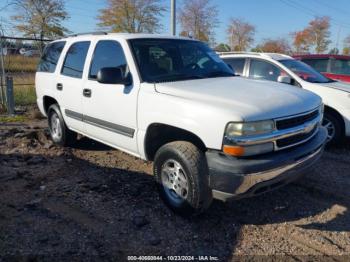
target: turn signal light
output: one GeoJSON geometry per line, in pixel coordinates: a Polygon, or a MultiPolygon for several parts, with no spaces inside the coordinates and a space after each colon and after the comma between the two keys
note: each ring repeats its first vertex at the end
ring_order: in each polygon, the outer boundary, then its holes
{"type": "Polygon", "coordinates": [[[243,156],[245,152],[244,148],[239,146],[232,146],[224,145],[223,148],[223,152],[226,154],[234,156],[243,156]]]}

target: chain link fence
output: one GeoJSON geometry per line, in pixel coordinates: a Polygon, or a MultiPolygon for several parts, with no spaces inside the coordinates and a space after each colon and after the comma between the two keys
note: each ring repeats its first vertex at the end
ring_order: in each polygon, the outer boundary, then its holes
{"type": "Polygon", "coordinates": [[[10,107],[12,102],[17,106],[26,105],[35,103],[36,99],[35,88],[34,84],[36,68],[41,56],[43,49],[49,40],[42,41],[35,39],[18,37],[0,36],[0,101],[2,110],[6,109],[11,112],[10,107]]]}

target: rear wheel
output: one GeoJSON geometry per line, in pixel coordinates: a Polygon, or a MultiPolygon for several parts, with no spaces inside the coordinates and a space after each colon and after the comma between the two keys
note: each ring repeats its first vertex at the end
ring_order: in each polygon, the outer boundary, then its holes
{"type": "Polygon", "coordinates": [[[49,107],[48,112],[48,121],[50,133],[50,135],[54,143],[61,146],[67,146],[71,145],[75,143],[77,138],[77,133],[74,132],[68,129],[65,123],[58,105],[54,104],[49,107]]]}
{"type": "Polygon", "coordinates": [[[344,137],[344,130],[343,126],[342,121],[338,115],[334,113],[330,112],[325,112],[323,122],[323,126],[327,129],[328,133],[327,142],[328,140],[328,145],[332,146],[333,145],[339,145],[342,141],[344,137]]]}
{"type": "Polygon", "coordinates": [[[202,152],[195,146],[188,142],[181,141],[169,143],[161,147],[156,154],[154,164],[154,174],[159,188],[160,194],[165,203],[174,211],[182,215],[188,216],[202,212],[208,208],[212,201],[212,194],[209,187],[208,176],[208,170],[206,160],[203,152],[202,152]]]}

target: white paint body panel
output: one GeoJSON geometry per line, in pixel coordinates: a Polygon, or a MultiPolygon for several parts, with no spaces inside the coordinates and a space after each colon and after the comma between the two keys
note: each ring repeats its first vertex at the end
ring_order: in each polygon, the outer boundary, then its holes
{"type": "Polygon", "coordinates": [[[63,112],[68,109],[114,124],[124,126],[135,130],[134,137],[127,137],[105,129],[72,119],[63,114],[68,127],[91,138],[145,159],[145,153],[144,142],[148,127],[155,123],[165,124],[183,129],[193,133],[201,139],[207,148],[221,150],[225,128],[229,122],[238,121],[257,121],[284,117],[303,113],[317,108],[321,103],[321,99],[312,93],[282,84],[255,80],[246,80],[236,77],[227,77],[154,84],[142,83],[138,73],[136,65],[127,41],[133,38],[175,38],[168,36],[117,34],[107,35],[87,35],[63,39],[67,42],[55,72],[51,74],[38,72],[36,76],[36,85],[39,108],[45,114],[42,103],[44,96],[50,96],[57,100],[63,112]],[[103,85],[95,81],[88,79],[88,72],[95,45],[100,40],[116,40],[122,45],[133,80],[133,84],[130,88],[118,85],[103,85]],[[60,71],[67,50],[74,41],[91,41],[82,79],[77,79],[61,76],[60,71]],[[82,95],[84,87],[92,90],[92,98],[87,98],[82,95]],[[64,86],[64,92],[57,91],[55,87],[59,80],[64,86]]]}

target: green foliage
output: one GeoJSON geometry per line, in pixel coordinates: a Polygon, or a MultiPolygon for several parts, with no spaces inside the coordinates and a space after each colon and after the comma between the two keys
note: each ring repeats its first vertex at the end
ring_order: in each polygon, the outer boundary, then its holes
{"type": "Polygon", "coordinates": [[[221,43],[214,48],[216,50],[214,51],[221,52],[227,52],[231,51],[231,49],[229,45],[222,43],[221,43]]]}
{"type": "Polygon", "coordinates": [[[106,27],[114,32],[119,32],[140,33],[144,32],[148,33],[152,33],[156,32],[162,27],[158,18],[163,15],[163,13],[166,9],[162,5],[160,0],[108,0],[106,8],[100,10],[100,16],[97,18],[101,21],[98,25],[101,27],[106,27]]]}
{"type": "MultiPolygon", "coordinates": [[[[69,17],[66,11],[65,12],[64,0],[12,0],[12,3],[15,7],[15,11],[16,15],[12,16],[11,18],[16,25],[16,29],[24,34],[24,36],[31,37],[40,40],[47,39],[45,38],[52,39],[62,36],[69,31],[61,23],[69,17]]],[[[42,50],[44,47],[44,43],[40,42],[38,47],[42,50]]]]}

